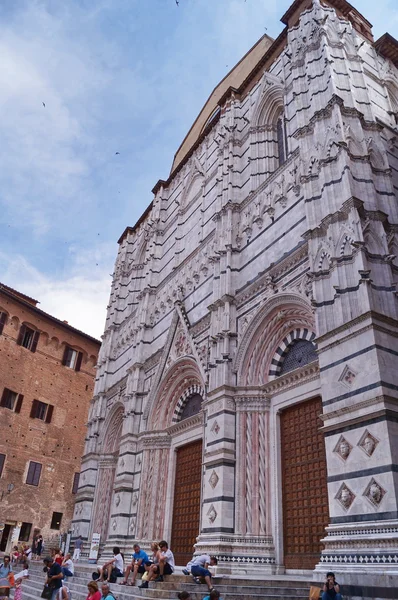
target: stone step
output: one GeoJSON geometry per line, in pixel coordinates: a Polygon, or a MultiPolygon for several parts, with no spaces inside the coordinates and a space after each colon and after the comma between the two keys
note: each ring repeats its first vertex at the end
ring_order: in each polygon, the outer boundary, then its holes
{"type": "MultiPolygon", "coordinates": [[[[192,583],[182,586],[176,584],[158,583],[157,584],[151,583],[149,589],[141,589],[137,587],[128,586],[122,586],[112,583],[111,588],[118,600],[133,600],[137,599],[170,600],[175,599],[178,591],[184,589],[190,592],[193,600],[200,600],[207,594],[206,587],[201,585],[192,583]]],[[[254,586],[250,586],[217,586],[223,597],[232,600],[248,600],[252,599],[259,600],[306,600],[308,597],[308,589],[280,588],[271,588],[261,589],[254,586]]],[[[39,598],[44,584],[44,578],[38,578],[32,575],[29,579],[23,582],[23,589],[24,599],[28,595],[34,598],[39,598]]],[[[87,593],[87,589],[85,584],[73,582],[71,578],[66,584],[71,591],[73,600],[85,600],[87,593]]]]}
{"type": "MultiPolygon", "coordinates": [[[[307,598],[308,594],[308,588],[298,588],[268,587],[263,589],[253,586],[230,586],[214,584],[223,595],[234,593],[248,594],[252,597],[258,597],[259,594],[266,597],[273,596],[293,597],[296,598],[300,597],[307,598]]],[[[159,590],[163,593],[174,598],[177,592],[183,588],[191,592],[206,593],[206,586],[194,583],[192,581],[187,584],[183,585],[171,582],[157,583],[150,583],[148,590],[159,590]]],[[[131,592],[135,592],[139,590],[138,586],[123,586],[116,584],[110,584],[116,595],[129,596],[131,592]]],[[[78,583],[71,578],[65,583],[72,592],[76,591],[86,596],[87,590],[86,583],[78,583]]],[[[29,582],[30,587],[41,591],[44,583],[44,579],[38,579],[31,575],[29,582]]]]}
{"type": "MultiPolygon", "coordinates": [[[[269,577],[258,579],[220,575],[214,575],[213,580],[217,587],[221,585],[234,586],[248,585],[254,587],[277,587],[281,585],[285,588],[300,588],[308,590],[310,585],[315,585],[307,576],[289,576],[277,575],[279,576],[270,575],[269,577]]],[[[79,564],[75,568],[74,581],[83,580],[86,584],[91,578],[92,572],[96,571],[97,564],[79,564]]],[[[165,583],[172,582],[184,585],[192,583],[192,577],[184,575],[176,569],[176,573],[170,576],[165,576],[165,583]]],[[[38,563],[30,563],[30,574],[41,574],[44,578],[43,569],[43,565],[38,563]]],[[[137,576],[137,581],[140,577],[141,576],[137,576]]]]}

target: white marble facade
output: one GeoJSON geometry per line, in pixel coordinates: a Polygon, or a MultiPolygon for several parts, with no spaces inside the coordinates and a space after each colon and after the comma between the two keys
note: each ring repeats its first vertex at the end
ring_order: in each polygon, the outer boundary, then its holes
{"type": "MultiPolygon", "coordinates": [[[[223,96],[219,113],[169,179],[155,185],[153,202],[135,227],[127,228],[120,240],[87,435],[72,533],[86,538],[99,529],[108,548],[116,542],[128,550],[136,539],[143,544],[171,535],[176,447],[203,438],[202,514],[196,547],[222,556],[221,569],[245,572],[284,573],[279,416],[287,406],[318,396],[322,397],[330,518],[316,570],[333,569],[353,582],[384,586],[398,570],[398,411],[398,311],[396,286],[398,279],[398,129],[398,70],[382,44],[373,44],[368,23],[343,0],[309,3],[296,1],[283,19],[287,29],[246,83],[223,96]],[[316,349],[316,358],[284,374],[282,366],[291,346],[304,339],[316,349]],[[202,411],[181,421],[181,411],[194,393],[203,396],[202,411]]],[[[392,58],[398,46],[389,46],[392,58]]]]}

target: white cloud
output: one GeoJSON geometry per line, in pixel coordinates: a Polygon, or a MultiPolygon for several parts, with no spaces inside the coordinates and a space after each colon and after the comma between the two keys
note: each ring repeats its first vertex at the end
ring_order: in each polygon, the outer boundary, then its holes
{"type": "Polygon", "coordinates": [[[28,262],[26,258],[20,255],[11,257],[0,252],[0,261],[7,265],[3,283],[40,301],[38,307],[48,313],[62,320],[66,320],[72,326],[99,339],[103,332],[106,315],[106,309],[109,299],[111,277],[105,268],[98,267],[97,272],[91,273],[86,261],[76,258],[72,269],[73,275],[66,277],[49,277],[42,274],[28,262]]]}

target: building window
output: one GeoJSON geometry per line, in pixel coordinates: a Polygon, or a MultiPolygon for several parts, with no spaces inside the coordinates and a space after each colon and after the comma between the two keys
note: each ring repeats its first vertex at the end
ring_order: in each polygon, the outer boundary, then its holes
{"type": "Polygon", "coordinates": [[[7,314],[4,312],[0,312],[0,336],[2,333],[7,320],[7,314]]]}
{"type": "Polygon", "coordinates": [[[79,483],[80,473],[76,473],[74,474],[72,490],[72,494],[77,494],[79,483]]]}
{"type": "Polygon", "coordinates": [[[4,454],[0,454],[0,477],[1,477],[3,472],[5,461],[6,455],[4,454]]]}
{"type": "Polygon", "coordinates": [[[283,165],[286,161],[288,152],[287,151],[287,142],[285,122],[283,114],[278,117],[277,123],[277,134],[278,156],[279,166],[283,165]]]}
{"type": "Polygon", "coordinates": [[[20,328],[19,335],[17,340],[17,344],[31,351],[32,352],[36,352],[37,344],[39,339],[40,333],[37,331],[23,324],[22,324],[20,328]]]}
{"type": "Polygon", "coordinates": [[[0,406],[4,408],[10,409],[16,413],[20,413],[22,405],[23,399],[23,395],[15,392],[6,388],[5,387],[0,401],[0,406]]]}
{"type": "Polygon", "coordinates": [[[31,531],[32,525],[31,523],[27,523],[23,522],[21,527],[18,541],[27,542],[29,539],[31,531]]]}
{"type": "Polygon", "coordinates": [[[39,419],[47,423],[51,423],[53,412],[53,406],[43,402],[37,400],[33,400],[30,416],[32,418],[39,419]]]}
{"type": "Polygon", "coordinates": [[[80,371],[82,360],[82,352],[78,352],[78,351],[68,346],[66,346],[63,357],[62,364],[67,367],[76,371],[80,371]]]}
{"type": "Polygon", "coordinates": [[[187,400],[180,414],[180,421],[186,419],[199,413],[202,407],[202,402],[203,400],[201,394],[192,394],[187,400]]]}
{"type": "Polygon", "coordinates": [[[62,513],[54,512],[53,513],[50,528],[53,529],[59,530],[60,528],[63,514],[62,513]]]}
{"type": "Polygon", "coordinates": [[[30,461],[26,480],[26,484],[36,486],[40,485],[39,484],[41,473],[42,465],[39,463],[35,463],[37,462],[30,461]]]}

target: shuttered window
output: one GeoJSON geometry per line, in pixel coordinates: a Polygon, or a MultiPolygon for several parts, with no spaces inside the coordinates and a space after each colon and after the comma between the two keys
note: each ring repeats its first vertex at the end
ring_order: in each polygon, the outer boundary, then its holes
{"type": "Polygon", "coordinates": [[[5,312],[1,312],[0,310],[0,336],[2,333],[7,320],[7,315],[5,312]]]}
{"type": "Polygon", "coordinates": [[[80,473],[76,473],[74,474],[72,490],[72,494],[77,494],[79,483],[80,473]]]}
{"type": "Polygon", "coordinates": [[[1,397],[0,404],[1,407],[6,408],[12,410],[16,413],[20,413],[24,396],[7,388],[4,388],[3,393],[1,397]]]}
{"type": "Polygon", "coordinates": [[[66,345],[62,361],[62,364],[67,367],[76,371],[80,371],[82,360],[82,352],[78,352],[78,351],[66,345]]]}
{"type": "Polygon", "coordinates": [[[31,351],[32,352],[36,352],[38,342],[40,334],[39,331],[36,331],[23,323],[20,328],[19,335],[18,334],[17,344],[31,351]]]}
{"type": "Polygon", "coordinates": [[[32,406],[30,414],[30,418],[35,418],[43,421],[47,423],[51,423],[53,412],[54,407],[48,404],[37,400],[33,400],[32,406]]]}
{"type": "Polygon", "coordinates": [[[37,462],[30,461],[26,480],[26,484],[32,485],[34,486],[38,486],[39,484],[41,473],[42,465],[39,463],[35,463],[37,462]]]}
{"type": "Polygon", "coordinates": [[[0,477],[1,477],[3,470],[5,462],[6,455],[4,454],[0,454],[0,477]]]}

